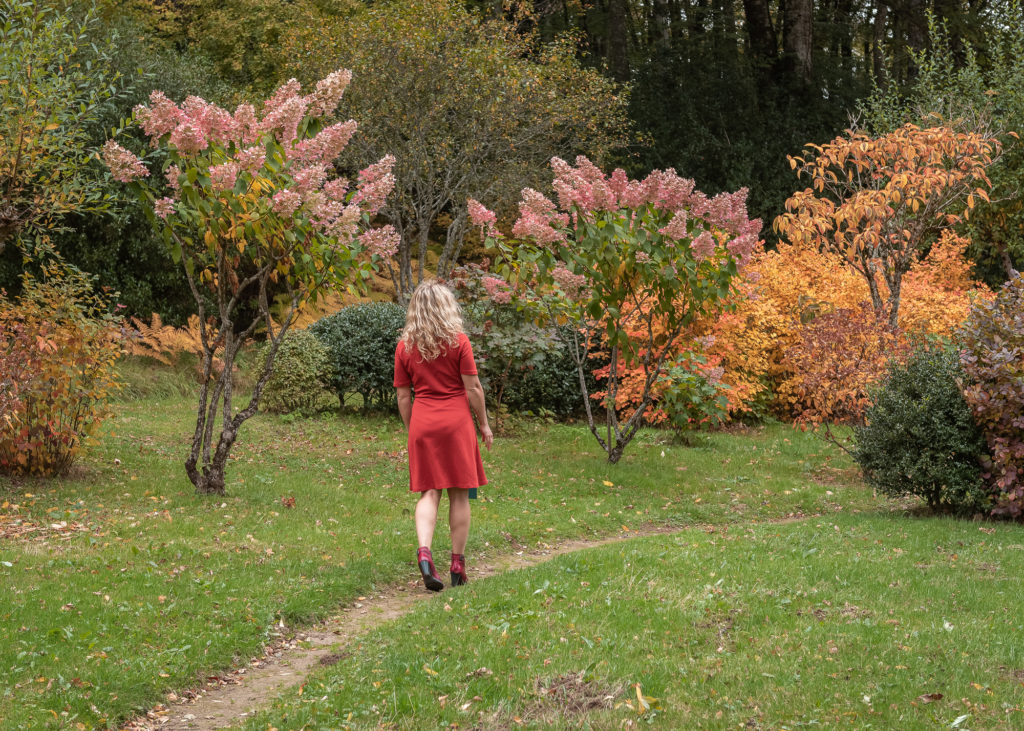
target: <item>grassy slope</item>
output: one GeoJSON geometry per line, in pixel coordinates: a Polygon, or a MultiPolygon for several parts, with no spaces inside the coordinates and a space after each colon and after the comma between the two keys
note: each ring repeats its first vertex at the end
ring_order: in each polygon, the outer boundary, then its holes
{"type": "Polygon", "coordinates": [[[1024,620],[1021,613],[1024,584],[1024,527],[863,515],[812,519],[804,523],[687,531],[566,555],[539,567],[510,573],[443,593],[418,612],[368,635],[350,657],[308,679],[301,695],[293,691],[245,728],[443,728],[621,728],[625,721],[649,721],[660,728],[798,728],[811,726],[895,729],[949,728],[961,715],[960,728],[1024,728],[1024,620]],[[652,709],[641,716],[636,685],[652,709]],[[576,711],[594,705],[607,707],[576,716],[576,711]]]}
{"type": "MultiPolygon", "coordinates": [[[[5,521],[80,522],[90,529],[67,538],[56,536],[0,541],[0,716],[4,728],[114,724],[213,671],[255,654],[281,620],[287,625],[324,616],[377,583],[389,583],[413,573],[412,498],[407,494],[402,435],[396,419],[329,415],[291,422],[261,416],[246,425],[230,473],[229,496],[223,500],[194,497],[181,467],[191,426],[192,404],[178,397],[125,403],[74,476],[56,481],[0,481],[0,515],[5,521]],[[285,496],[295,497],[294,509],[281,505],[285,496]]],[[[619,465],[609,466],[581,427],[527,425],[515,439],[499,441],[485,461],[492,484],[475,505],[469,560],[480,553],[655,524],[720,523],[774,518],[797,512],[873,509],[878,505],[853,477],[848,463],[811,436],[776,426],[742,435],[713,435],[691,449],[673,445],[657,432],[644,432],[619,465]]],[[[442,557],[447,547],[443,525],[434,549],[442,557]]]]}

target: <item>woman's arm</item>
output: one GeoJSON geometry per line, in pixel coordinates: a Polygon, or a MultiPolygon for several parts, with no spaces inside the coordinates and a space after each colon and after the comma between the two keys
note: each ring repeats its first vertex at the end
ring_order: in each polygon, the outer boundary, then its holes
{"type": "Polygon", "coordinates": [[[408,432],[411,417],[412,405],[412,391],[411,387],[399,387],[396,389],[397,395],[397,399],[399,411],[405,427],[408,432]]]}
{"type": "Polygon", "coordinates": [[[477,419],[481,436],[486,447],[490,449],[493,442],[493,435],[488,424],[484,391],[478,375],[467,375],[463,374],[462,378],[466,391],[469,404],[477,419]]]}

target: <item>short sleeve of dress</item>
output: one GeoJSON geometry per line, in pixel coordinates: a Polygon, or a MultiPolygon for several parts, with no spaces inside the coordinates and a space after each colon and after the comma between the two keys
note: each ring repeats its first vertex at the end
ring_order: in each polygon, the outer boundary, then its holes
{"type": "Polygon", "coordinates": [[[404,343],[400,341],[396,347],[395,356],[393,386],[397,388],[410,387],[412,383],[411,375],[407,368],[404,356],[405,352],[404,343]]]}
{"type": "Polygon", "coordinates": [[[459,362],[460,374],[465,375],[477,375],[477,369],[474,358],[471,344],[467,336],[463,335],[461,339],[459,351],[459,362]]]}

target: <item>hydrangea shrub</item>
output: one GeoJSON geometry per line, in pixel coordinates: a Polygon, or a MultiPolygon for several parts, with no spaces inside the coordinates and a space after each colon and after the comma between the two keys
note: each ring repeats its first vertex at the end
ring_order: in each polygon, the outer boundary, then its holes
{"type": "Polygon", "coordinates": [[[653,389],[684,328],[697,317],[720,309],[740,268],[759,244],[760,221],[748,218],[745,190],[710,197],[695,189],[694,181],[678,176],[674,170],[655,171],[642,180],[630,180],[621,168],[607,175],[582,155],[574,165],[555,157],[552,161],[556,201],[531,188],[523,191],[518,218],[512,228],[515,247],[498,236],[492,215],[471,200],[470,219],[502,249],[506,277],[522,304],[543,320],[576,323],[571,351],[578,368],[589,428],[612,462],[617,462],[640,426],[653,399],[653,389]],[[598,427],[585,381],[593,348],[607,348],[609,365],[603,401],[605,410],[604,429],[598,427]],[[619,420],[617,397],[624,374],[635,368],[643,373],[635,406],[619,420]],[[587,336],[587,323],[599,323],[600,343],[587,336]]]}
{"type": "Polygon", "coordinates": [[[372,260],[393,255],[399,238],[393,227],[371,228],[368,221],[380,210],[394,185],[393,158],[387,157],[359,172],[354,182],[337,175],[333,164],[357,129],[353,120],[326,125],[323,120],[334,112],[352,76],[348,71],[338,70],[317,83],[311,93],[304,95],[298,82],[290,79],[259,107],[243,102],[232,113],[193,95],[178,105],[156,90],[147,105],[136,107],[135,118],[152,145],[159,170],[112,140],[104,146],[103,157],[115,179],[132,185],[149,205],[189,283],[200,320],[204,370],[200,389],[198,419],[185,471],[199,492],[223,493],[226,458],[242,423],[256,412],[281,342],[301,306],[328,288],[354,284],[367,277],[372,260]],[[270,344],[249,404],[235,413],[230,375],[239,344],[262,326],[270,344]],[[218,356],[225,364],[218,377],[212,366],[218,356]],[[279,312],[271,312],[275,297],[285,303],[279,312]],[[219,436],[214,425],[221,413],[219,436]]]}

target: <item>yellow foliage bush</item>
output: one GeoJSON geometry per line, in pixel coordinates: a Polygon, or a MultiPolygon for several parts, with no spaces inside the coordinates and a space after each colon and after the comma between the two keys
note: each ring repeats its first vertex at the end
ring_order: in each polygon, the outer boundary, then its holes
{"type": "Polygon", "coordinates": [[[24,290],[18,300],[0,299],[0,470],[14,474],[52,475],[67,471],[86,440],[108,414],[107,399],[119,385],[113,366],[122,351],[120,319],[111,314],[107,297],[93,292],[86,276],[59,265],[49,265],[42,280],[26,276],[24,290]]]}

